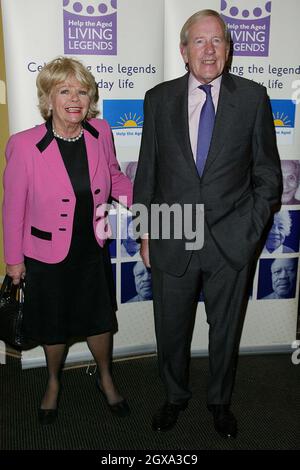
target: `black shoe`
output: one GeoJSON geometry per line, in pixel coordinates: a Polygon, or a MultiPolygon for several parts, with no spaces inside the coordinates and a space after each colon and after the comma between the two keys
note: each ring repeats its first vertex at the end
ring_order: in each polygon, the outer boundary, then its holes
{"type": "Polygon", "coordinates": [[[43,409],[39,408],[38,411],[38,415],[39,423],[42,425],[49,425],[53,423],[54,423],[57,418],[58,414],[58,409],[43,409]]]}
{"type": "Polygon", "coordinates": [[[110,412],[116,416],[121,417],[125,417],[129,415],[131,411],[127,402],[124,398],[119,402],[112,404],[109,403],[107,397],[101,387],[99,377],[96,377],[96,384],[97,388],[103,397],[108,408],[110,412]]]}
{"type": "Polygon", "coordinates": [[[57,396],[57,405],[55,409],[45,409],[39,408],[38,411],[38,415],[39,423],[42,425],[49,425],[53,423],[54,423],[58,416],[58,411],[59,403],[61,395],[62,388],[61,385],[57,396]]]}
{"type": "Polygon", "coordinates": [[[229,409],[229,405],[208,405],[208,410],[212,413],[214,421],[214,427],[220,436],[224,438],[236,438],[237,434],[237,421],[234,415],[229,409]]]}
{"type": "Polygon", "coordinates": [[[162,407],[158,412],[154,415],[152,423],[152,429],[155,431],[167,431],[172,429],[175,425],[177,421],[180,412],[186,409],[188,402],[184,402],[181,404],[174,404],[166,401],[162,407]]]}

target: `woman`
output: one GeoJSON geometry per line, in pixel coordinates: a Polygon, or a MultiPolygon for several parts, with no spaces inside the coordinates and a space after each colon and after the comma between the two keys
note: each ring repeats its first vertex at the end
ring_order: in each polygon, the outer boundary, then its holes
{"type": "Polygon", "coordinates": [[[27,335],[43,345],[48,369],[48,382],[38,413],[40,424],[49,424],[56,420],[60,387],[60,373],[68,340],[73,337],[84,336],[98,367],[97,385],[111,411],[120,416],[129,414],[129,406],[114,385],[110,370],[113,321],[116,307],[111,266],[105,239],[110,235],[103,222],[105,204],[110,196],[115,199],[126,196],[128,207],[132,202],[132,186],[130,180],[120,171],[114,152],[110,128],[106,121],[95,119],[98,95],[94,77],[81,63],[74,59],[61,57],[49,62],[38,75],[37,84],[40,112],[46,123],[13,135],[9,140],[6,151],[7,164],[4,175],[4,202],[3,206],[4,248],[7,273],[16,285],[26,275],[26,296],[24,308],[24,328],[27,335]]]}

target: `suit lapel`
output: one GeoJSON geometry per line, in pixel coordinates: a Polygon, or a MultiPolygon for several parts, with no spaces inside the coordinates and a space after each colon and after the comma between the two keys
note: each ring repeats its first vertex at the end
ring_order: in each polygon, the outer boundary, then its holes
{"type": "Polygon", "coordinates": [[[36,145],[40,152],[40,156],[50,172],[53,176],[54,180],[59,180],[68,192],[74,194],[74,193],[68,174],[61,156],[59,148],[57,143],[52,133],[51,128],[51,123],[49,120],[46,124],[47,131],[43,138],[36,145]]]}
{"type": "Polygon", "coordinates": [[[169,102],[168,108],[168,112],[172,122],[174,131],[174,135],[182,151],[182,154],[189,166],[195,169],[195,164],[190,141],[189,133],[188,110],[188,74],[179,79],[179,87],[177,84],[177,88],[169,102]]]}
{"type": "Polygon", "coordinates": [[[203,178],[211,165],[221,152],[228,136],[233,135],[234,129],[232,129],[232,123],[236,108],[238,107],[237,97],[235,93],[235,86],[229,74],[224,74],[222,79],[218,104],[214,128],[210,147],[202,177],[203,178]]]}
{"type": "MultiPolygon", "coordinates": [[[[237,97],[235,93],[235,86],[229,74],[225,73],[222,78],[216,118],[209,152],[202,177],[203,178],[211,165],[220,153],[228,135],[232,132],[232,119],[234,115],[236,107],[238,106],[237,97]]],[[[189,134],[188,101],[188,73],[180,79],[176,90],[170,100],[169,107],[169,111],[175,133],[175,137],[190,168],[198,175],[197,169],[192,151],[189,134]]]]}
{"type": "Polygon", "coordinates": [[[98,139],[93,135],[86,129],[84,129],[84,136],[86,145],[86,149],[89,169],[90,181],[92,183],[94,177],[98,166],[99,160],[99,156],[98,151],[99,153],[98,139]]]}
{"type": "Polygon", "coordinates": [[[58,179],[70,193],[74,194],[73,188],[62,158],[60,152],[58,145],[54,138],[52,142],[43,153],[43,158],[49,169],[54,176],[55,180],[58,179]]]}
{"type": "MultiPolygon", "coordinates": [[[[55,179],[58,179],[65,188],[74,195],[73,188],[62,158],[60,152],[58,145],[52,133],[52,122],[50,120],[46,122],[46,132],[40,141],[36,145],[41,154],[41,157],[47,166],[49,170],[53,175],[55,179]]],[[[84,131],[84,135],[86,147],[90,180],[92,182],[98,166],[98,140],[99,132],[87,122],[83,123],[84,131]]]]}

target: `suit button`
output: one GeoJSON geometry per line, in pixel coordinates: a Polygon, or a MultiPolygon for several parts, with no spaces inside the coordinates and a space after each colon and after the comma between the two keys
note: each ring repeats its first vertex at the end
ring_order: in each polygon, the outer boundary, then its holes
{"type": "Polygon", "coordinates": [[[67,214],[60,214],[61,217],[67,217],[69,215],[67,214]]]}
{"type": "Polygon", "coordinates": [[[62,199],[62,202],[70,202],[70,200],[68,199],[62,199]]]}
{"type": "Polygon", "coordinates": [[[59,228],[59,231],[66,231],[66,228],[59,228]]]}
{"type": "Polygon", "coordinates": [[[100,189],[99,188],[95,190],[94,193],[95,194],[99,194],[100,193],[100,189]]]}

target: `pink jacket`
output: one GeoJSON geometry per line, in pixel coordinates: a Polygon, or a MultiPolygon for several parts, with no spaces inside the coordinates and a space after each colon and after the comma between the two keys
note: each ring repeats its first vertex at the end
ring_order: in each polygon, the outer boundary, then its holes
{"type": "MultiPolygon", "coordinates": [[[[9,139],[6,150],[7,163],[4,175],[3,225],[4,233],[4,255],[6,264],[18,264],[23,262],[25,255],[47,263],[56,263],[61,261],[67,256],[71,241],[75,205],[76,201],[72,186],[57,144],[50,131],[50,124],[46,123],[14,135],[9,139]]],[[[106,203],[110,195],[117,200],[121,197],[127,197],[128,208],[132,203],[132,185],[130,181],[120,170],[115,156],[110,127],[105,120],[92,119],[84,123],[84,136],[86,145],[91,186],[94,203],[94,218],[93,222],[95,236],[100,246],[104,245],[108,233],[99,239],[99,228],[97,224],[101,205],[106,203]]]]}

